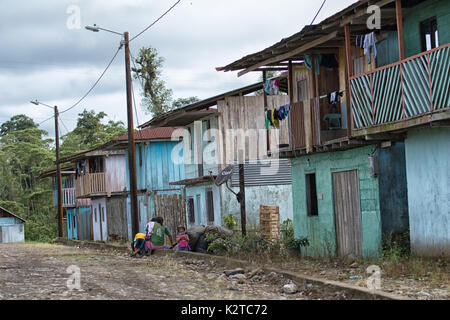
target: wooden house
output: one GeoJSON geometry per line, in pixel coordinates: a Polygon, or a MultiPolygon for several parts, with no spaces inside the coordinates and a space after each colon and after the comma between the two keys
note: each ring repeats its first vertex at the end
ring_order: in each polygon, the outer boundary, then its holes
{"type": "Polygon", "coordinates": [[[73,238],[90,239],[97,241],[106,241],[110,238],[127,238],[127,231],[120,234],[111,233],[108,229],[108,218],[111,219],[117,215],[122,216],[124,213],[119,210],[115,210],[116,206],[125,208],[126,182],[126,169],[125,158],[123,150],[104,150],[105,146],[100,147],[65,157],[60,159],[60,163],[71,162],[74,171],[70,176],[75,187],[75,196],[79,204],[84,204],[75,210],[71,209],[66,209],[67,215],[68,235],[77,235],[73,238]],[[90,207],[89,211],[86,207],[90,207]]]}
{"type": "MultiPolygon", "coordinates": [[[[288,121],[282,123],[280,130],[271,130],[269,134],[265,133],[264,100],[268,97],[249,95],[264,88],[261,82],[241,88],[233,90],[183,107],[158,116],[146,123],[141,127],[167,125],[183,127],[183,161],[185,169],[185,179],[177,181],[173,180],[170,185],[182,187],[186,201],[186,215],[187,225],[221,225],[224,217],[232,213],[240,221],[240,206],[234,193],[239,192],[239,181],[237,174],[239,150],[251,145],[255,147],[254,152],[247,153],[245,165],[245,180],[247,224],[254,226],[259,226],[259,210],[261,204],[280,206],[281,220],[292,219],[292,193],[290,165],[289,159],[275,159],[277,175],[267,176],[261,175],[261,168],[271,166],[267,154],[270,149],[277,150],[288,143],[288,121]],[[216,186],[214,182],[219,171],[229,165],[234,165],[235,174],[229,189],[225,185],[216,186]],[[259,137],[260,132],[264,133],[259,137]]],[[[267,98],[270,110],[287,103],[288,95],[282,95],[267,98]]],[[[287,90],[285,77],[279,77],[281,90],[287,90]]]]}
{"type": "MultiPolygon", "coordinates": [[[[177,127],[161,127],[159,128],[145,128],[135,133],[136,168],[140,233],[144,231],[146,224],[155,216],[163,217],[165,225],[175,234],[177,225],[186,225],[184,199],[181,188],[170,184],[169,182],[184,179],[185,173],[183,162],[177,162],[176,157],[183,157],[182,132],[177,133],[177,127]]],[[[120,207],[127,214],[119,221],[113,221],[110,217],[108,225],[108,229],[127,226],[120,233],[126,232],[129,239],[132,239],[131,230],[131,202],[129,194],[128,151],[128,135],[124,135],[112,140],[106,150],[123,150],[125,157],[124,167],[126,174],[126,197],[120,207]]]]}
{"type": "Polygon", "coordinates": [[[222,71],[239,71],[239,77],[251,71],[265,72],[274,68],[286,69],[288,73],[289,102],[291,106],[288,150],[279,150],[279,157],[291,158],[295,236],[309,238],[308,255],[375,256],[379,254],[383,235],[410,230],[411,248],[414,253],[423,255],[450,254],[448,227],[449,200],[448,185],[450,171],[448,167],[450,131],[447,127],[450,119],[450,70],[449,25],[450,3],[444,0],[389,0],[371,1],[361,0],[317,24],[306,27],[298,33],[286,38],[266,49],[243,58],[217,70],[222,71]],[[371,4],[380,7],[380,16],[374,16],[368,8],[371,4]],[[379,17],[381,29],[372,29],[371,22],[379,17]]]}
{"type": "Polygon", "coordinates": [[[18,216],[7,210],[1,207],[0,208],[0,243],[4,243],[25,242],[25,234],[24,225],[26,221],[18,216]]]}
{"type": "MultiPolygon", "coordinates": [[[[76,198],[75,179],[75,170],[73,166],[68,166],[61,169],[62,197],[64,228],[64,233],[68,239],[87,240],[92,240],[91,229],[91,200],[88,198],[76,198]]],[[[57,194],[56,169],[50,169],[42,172],[38,177],[38,179],[52,177],[52,181],[53,207],[57,207],[58,203],[57,194]]]]}

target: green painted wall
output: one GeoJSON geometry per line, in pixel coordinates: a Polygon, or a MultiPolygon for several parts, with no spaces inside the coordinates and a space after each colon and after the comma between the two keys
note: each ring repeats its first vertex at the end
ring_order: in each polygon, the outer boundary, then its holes
{"type": "Polygon", "coordinates": [[[310,243],[306,251],[302,248],[302,254],[310,256],[331,256],[335,254],[336,247],[332,179],[332,173],[358,169],[360,192],[363,257],[378,256],[381,246],[381,226],[379,192],[379,183],[377,178],[371,178],[368,163],[368,157],[375,149],[374,145],[337,152],[331,152],[309,155],[298,158],[292,159],[292,174],[294,232],[296,237],[307,237],[310,243]],[[323,194],[323,199],[318,201],[318,207],[319,215],[315,217],[308,217],[306,205],[306,185],[305,176],[309,173],[316,173],[317,194],[323,194]]]}
{"type": "Polygon", "coordinates": [[[446,0],[430,0],[408,9],[403,19],[404,27],[405,57],[409,57],[421,53],[420,24],[420,22],[432,17],[436,15],[439,34],[439,42],[441,46],[450,42],[450,1],[446,0]]]}

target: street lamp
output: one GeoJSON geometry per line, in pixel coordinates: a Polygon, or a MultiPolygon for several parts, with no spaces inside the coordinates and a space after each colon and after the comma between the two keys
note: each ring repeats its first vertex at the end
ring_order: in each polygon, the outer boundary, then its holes
{"type": "Polygon", "coordinates": [[[56,163],[57,189],[58,205],[57,207],[59,220],[58,218],[58,231],[59,237],[64,237],[63,220],[63,215],[62,192],[62,186],[61,171],[61,167],[59,161],[60,156],[59,145],[59,135],[58,114],[58,110],[57,105],[53,107],[47,104],[35,100],[29,102],[35,105],[42,105],[52,109],[54,109],[55,127],[56,154],[56,163]]]}
{"type": "Polygon", "coordinates": [[[95,24],[92,26],[86,26],[85,28],[90,31],[97,32],[101,30],[123,36],[123,39],[120,44],[125,46],[125,63],[126,79],[127,101],[128,136],[128,156],[130,183],[131,210],[132,228],[132,236],[139,232],[139,217],[138,212],[137,189],[136,162],[135,147],[134,130],[132,106],[132,89],[131,85],[132,81],[131,74],[130,58],[129,43],[129,36],[128,32],[121,33],[99,27],[95,24]]]}

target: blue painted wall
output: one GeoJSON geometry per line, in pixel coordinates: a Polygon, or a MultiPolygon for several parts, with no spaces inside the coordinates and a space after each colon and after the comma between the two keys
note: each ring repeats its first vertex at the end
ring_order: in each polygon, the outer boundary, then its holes
{"type": "MultiPolygon", "coordinates": [[[[172,186],[168,183],[176,181],[183,180],[185,176],[184,166],[184,162],[177,163],[176,159],[172,160],[172,153],[177,154],[182,160],[183,154],[183,146],[182,142],[172,141],[154,141],[156,142],[144,143],[140,143],[136,144],[136,162],[137,184],[138,189],[156,190],[171,189],[178,189],[180,186],[172,186]]],[[[127,188],[129,191],[129,174],[127,169],[127,188]]],[[[128,169],[128,150],[126,150],[126,165],[128,169]]]]}
{"type": "Polygon", "coordinates": [[[411,249],[413,253],[420,255],[450,255],[450,128],[426,128],[409,131],[405,143],[405,149],[410,227],[411,249]]]}
{"type": "Polygon", "coordinates": [[[382,231],[384,235],[388,235],[392,233],[397,233],[407,231],[409,227],[407,186],[406,175],[405,148],[404,142],[397,142],[389,148],[380,149],[378,153],[378,158],[379,174],[378,172],[380,199],[380,209],[382,224],[382,231]]]}
{"type": "MultiPolygon", "coordinates": [[[[185,169],[183,159],[183,142],[173,141],[152,141],[148,143],[136,143],[136,160],[137,186],[138,190],[147,189],[147,191],[159,194],[167,194],[180,193],[181,186],[173,186],[168,183],[185,179],[185,169]]],[[[140,231],[142,232],[149,220],[153,217],[154,211],[154,199],[152,194],[148,195],[142,195],[138,196],[138,202],[140,221],[140,231]]],[[[135,236],[131,234],[131,208],[130,197],[127,197],[126,205],[127,209],[128,233],[130,240],[135,236]]],[[[128,169],[128,149],[125,153],[126,165],[128,169]]],[[[129,173],[127,169],[127,188],[129,191],[129,173]]]]}

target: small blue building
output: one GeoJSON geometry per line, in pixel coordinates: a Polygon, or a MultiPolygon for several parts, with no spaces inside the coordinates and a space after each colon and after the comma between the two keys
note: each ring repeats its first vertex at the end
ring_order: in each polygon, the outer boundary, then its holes
{"type": "Polygon", "coordinates": [[[25,236],[24,225],[26,221],[18,216],[5,209],[0,206],[0,243],[4,243],[23,242],[25,241],[25,236]]]}

